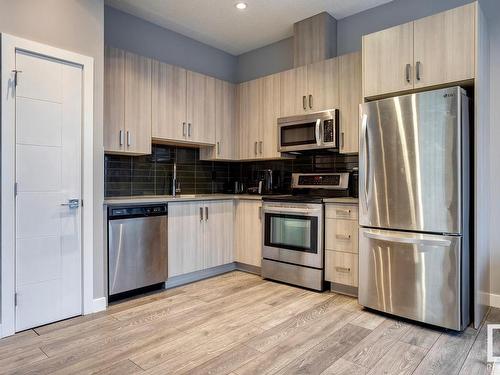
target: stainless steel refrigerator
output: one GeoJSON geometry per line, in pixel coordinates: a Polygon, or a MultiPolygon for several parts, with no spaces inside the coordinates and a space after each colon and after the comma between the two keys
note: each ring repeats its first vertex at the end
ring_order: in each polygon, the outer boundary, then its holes
{"type": "Polygon", "coordinates": [[[469,100],[463,88],[455,87],[374,101],[361,105],[359,167],[359,303],[367,307],[399,316],[455,330],[463,330],[470,322],[469,293],[469,142],[469,100]]]}

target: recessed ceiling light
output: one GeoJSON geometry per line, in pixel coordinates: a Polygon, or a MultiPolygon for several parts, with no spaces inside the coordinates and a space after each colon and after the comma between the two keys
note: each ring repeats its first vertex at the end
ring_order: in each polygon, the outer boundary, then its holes
{"type": "Polygon", "coordinates": [[[247,4],[244,2],[239,2],[235,4],[235,7],[240,10],[243,10],[247,8],[247,4]]]}

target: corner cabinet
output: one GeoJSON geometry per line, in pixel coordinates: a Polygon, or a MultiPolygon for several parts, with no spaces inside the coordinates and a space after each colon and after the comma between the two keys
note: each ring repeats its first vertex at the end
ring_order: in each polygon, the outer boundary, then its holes
{"type": "Polygon", "coordinates": [[[234,205],[232,200],[226,201],[210,201],[176,202],[168,204],[168,278],[227,264],[233,262],[233,229],[234,205]]]}
{"type": "Polygon", "coordinates": [[[132,154],[138,155],[151,153],[151,71],[152,67],[150,59],[110,47],[105,47],[104,117],[104,146],[105,152],[113,153],[132,154]]]}
{"type": "Polygon", "coordinates": [[[363,102],[362,93],[362,73],[361,52],[350,53],[339,57],[339,107],[340,111],[339,116],[339,130],[340,134],[339,147],[339,152],[343,154],[354,154],[358,153],[359,147],[359,105],[363,102]]]}
{"type": "Polygon", "coordinates": [[[279,111],[280,91],[280,74],[274,74],[265,77],[243,83],[239,85],[239,153],[240,159],[245,160],[268,159],[273,159],[280,158],[281,154],[278,151],[277,126],[277,120],[280,115],[279,111]]]}
{"type": "Polygon", "coordinates": [[[237,139],[237,102],[236,85],[221,80],[215,79],[215,147],[205,147],[200,149],[200,159],[205,160],[231,160],[238,159],[238,143],[234,141],[237,139]]]}
{"type": "Polygon", "coordinates": [[[470,80],[475,78],[475,24],[477,8],[477,2],[467,5],[378,32],[363,36],[363,94],[365,98],[376,97],[392,93],[408,91],[419,88],[443,85],[455,82],[470,80]]]}
{"type": "Polygon", "coordinates": [[[235,253],[235,261],[241,263],[257,267],[261,267],[262,248],[262,240],[263,236],[262,231],[262,201],[258,200],[238,200],[235,204],[235,253]]]}

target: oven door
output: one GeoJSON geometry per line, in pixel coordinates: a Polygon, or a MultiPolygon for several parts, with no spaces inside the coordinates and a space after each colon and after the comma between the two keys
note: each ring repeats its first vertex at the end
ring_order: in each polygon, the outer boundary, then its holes
{"type": "Polygon", "coordinates": [[[305,204],[295,205],[264,203],[263,240],[263,258],[304,266],[323,269],[323,206],[320,204],[305,204]]]}

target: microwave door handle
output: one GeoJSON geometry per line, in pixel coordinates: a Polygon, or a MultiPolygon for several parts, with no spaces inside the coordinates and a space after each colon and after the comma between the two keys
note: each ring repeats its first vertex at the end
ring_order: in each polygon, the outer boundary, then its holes
{"type": "Polygon", "coordinates": [[[321,146],[322,143],[321,138],[320,128],[321,124],[321,119],[317,119],[316,122],[315,130],[315,134],[316,142],[317,146],[321,146]]]}

